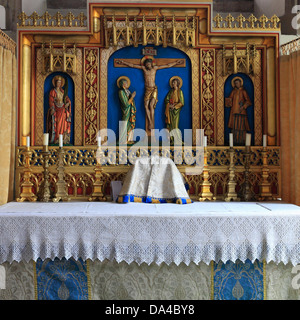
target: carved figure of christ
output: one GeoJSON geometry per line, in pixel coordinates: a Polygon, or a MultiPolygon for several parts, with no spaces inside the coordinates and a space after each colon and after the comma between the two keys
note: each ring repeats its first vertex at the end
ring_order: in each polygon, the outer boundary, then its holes
{"type": "Polygon", "coordinates": [[[156,74],[157,70],[169,68],[176,66],[180,66],[185,65],[185,60],[176,60],[167,64],[161,65],[153,65],[152,59],[146,59],[142,65],[138,64],[134,64],[125,60],[116,60],[116,64],[126,66],[132,68],[141,69],[144,74],[145,88],[144,101],[144,105],[147,119],[146,124],[146,132],[151,135],[151,129],[154,129],[154,121],[155,109],[157,101],[157,88],[155,82],[156,74]]]}

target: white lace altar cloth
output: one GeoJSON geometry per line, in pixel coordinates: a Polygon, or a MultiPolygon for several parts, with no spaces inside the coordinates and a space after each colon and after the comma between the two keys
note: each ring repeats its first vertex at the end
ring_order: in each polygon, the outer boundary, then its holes
{"type": "Polygon", "coordinates": [[[300,207],[286,203],[204,202],[195,202],[189,205],[132,203],[126,204],[90,202],[32,203],[23,203],[11,202],[0,207],[0,263],[25,260],[25,261],[50,258],[63,258],[111,260],[142,263],[169,264],[173,262],[177,264],[193,262],[197,264],[202,261],[208,264],[212,261],[243,260],[261,260],[296,264],[300,263],[300,207]]]}

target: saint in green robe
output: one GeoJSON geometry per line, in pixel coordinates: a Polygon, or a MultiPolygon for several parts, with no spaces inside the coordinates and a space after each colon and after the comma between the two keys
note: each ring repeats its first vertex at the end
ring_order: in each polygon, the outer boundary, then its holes
{"type": "Polygon", "coordinates": [[[122,121],[126,121],[127,125],[125,127],[123,131],[122,129],[119,135],[119,141],[124,142],[133,142],[133,131],[135,127],[136,121],[136,108],[135,103],[133,99],[131,99],[131,92],[127,89],[123,88],[119,90],[119,96],[120,104],[122,112],[122,121]]]}
{"type": "Polygon", "coordinates": [[[171,144],[174,144],[174,141],[178,141],[178,142],[182,141],[181,132],[179,131],[179,119],[181,108],[183,107],[184,103],[184,98],[182,90],[179,88],[175,88],[177,89],[172,88],[168,93],[165,99],[165,112],[166,120],[165,118],[166,126],[170,133],[173,129],[178,129],[173,131],[171,136],[170,137],[171,144]]]}

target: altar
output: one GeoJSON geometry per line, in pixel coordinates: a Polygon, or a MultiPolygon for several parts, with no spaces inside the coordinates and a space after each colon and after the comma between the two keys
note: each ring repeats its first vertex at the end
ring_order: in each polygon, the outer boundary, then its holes
{"type": "Polygon", "coordinates": [[[0,245],[0,264],[6,268],[7,288],[0,291],[2,299],[12,298],[11,294],[27,299],[187,299],[294,299],[299,293],[299,287],[293,287],[292,278],[296,275],[293,269],[300,260],[300,207],[291,204],[270,202],[256,202],[250,203],[198,202],[186,205],[188,209],[181,205],[173,204],[155,204],[133,203],[128,204],[79,202],[63,203],[20,203],[12,202],[0,207],[1,240],[0,245]],[[16,269],[28,288],[17,287],[16,269]],[[274,289],[274,281],[280,277],[281,288],[274,289]],[[160,284],[160,278],[164,283],[160,284]]]}

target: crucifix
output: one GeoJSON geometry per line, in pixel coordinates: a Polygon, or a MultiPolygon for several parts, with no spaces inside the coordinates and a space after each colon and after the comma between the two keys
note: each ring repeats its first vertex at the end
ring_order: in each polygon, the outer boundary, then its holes
{"type": "Polygon", "coordinates": [[[114,67],[127,67],[139,69],[143,70],[145,83],[144,103],[146,114],[146,131],[149,137],[152,133],[150,130],[155,128],[154,120],[155,108],[158,100],[157,98],[158,92],[157,87],[155,83],[156,74],[157,70],[169,68],[176,66],[177,67],[185,67],[185,59],[172,59],[164,58],[156,59],[152,56],[145,56],[141,59],[114,59],[114,67]]]}

